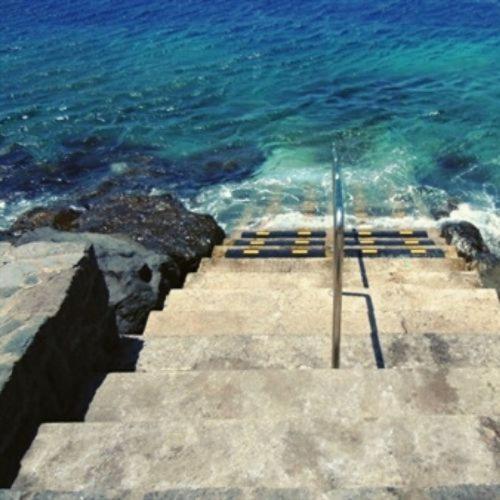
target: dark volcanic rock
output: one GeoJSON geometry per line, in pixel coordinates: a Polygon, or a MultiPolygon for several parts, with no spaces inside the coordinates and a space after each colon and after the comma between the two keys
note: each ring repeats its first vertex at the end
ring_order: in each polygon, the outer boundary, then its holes
{"type": "Polygon", "coordinates": [[[141,334],[143,330],[150,310],[162,308],[166,293],[173,287],[179,286],[181,282],[180,271],[174,261],[167,255],[159,254],[149,250],[123,235],[107,235],[92,233],[73,233],[57,231],[50,228],[42,228],[23,234],[16,244],[23,244],[35,241],[40,241],[60,243],[76,243],[93,246],[96,255],[99,267],[103,273],[109,293],[109,302],[115,313],[118,327],[120,334],[141,334]]]}
{"type": "Polygon", "coordinates": [[[141,334],[149,312],[162,307],[165,296],[171,288],[180,286],[186,274],[194,270],[202,257],[210,255],[214,246],[222,241],[225,234],[212,217],[191,212],[171,195],[158,197],[134,196],[123,196],[106,199],[86,210],[71,208],[54,209],[36,208],[21,216],[4,236],[18,245],[34,241],[88,243],[94,247],[100,269],[103,271],[110,295],[110,303],[116,314],[120,334],[141,334]]]}
{"type": "Polygon", "coordinates": [[[211,216],[190,212],[170,194],[159,197],[135,196],[121,196],[107,200],[82,213],[76,223],[78,231],[106,233],[119,233],[125,231],[127,235],[147,248],[171,256],[177,263],[184,273],[194,269],[202,257],[210,255],[214,245],[221,243],[225,236],[224,232],[211,216]]]}
{"type": "Polygon", "coordinates": [[[453,222],[445,222],[441,227],[441,236],[445,239],[447,243],[455,246],[460,256],[469,261],[479,260],[490,253],[489,249],[484,241],[478,228],[472,224],[466,221],[461,221],[453,222]]]}
{"type": "Polygon", "coordinates": [[[92,248],[83,244],[55,244],[40,242],[16,247],[4,243],[0,244],[0,485],[5,486],[13,479],[21,456],[27,448],[41,422],[75,418],[73,411],[82,390],[90,377],[108,368],[113,350],[117,347],[118,338],[114,315],[108,304],[108,292],[92,248]]]}
{"type": "Polygon", "coordinates": [[[25,232],[41,227],[48,226],[59,229],[77,232],[90,232],[110,234],[124,233],[131,238],[145,247],[161,254],[171,256],[178,265],[182,274],[193,271],[202,257],[209,256],[214,246],[224,239],[224,232],[211,216],[190,212],[176,199],[170,195],[159,196],[155,197],[122,195],[97,202],[88,209],[80,211],[72,208],[56,209],[36,208],[20,216],[8,231],[8,237],[15,240],[25,232]]]}

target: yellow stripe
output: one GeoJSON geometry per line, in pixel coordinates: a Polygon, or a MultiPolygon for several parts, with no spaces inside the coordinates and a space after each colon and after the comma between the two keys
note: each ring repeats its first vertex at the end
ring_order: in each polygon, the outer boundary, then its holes
{"type": "Polygon", "coordinates": [[[426,254],[427,252],[427,250],[423,249],[412,249],[410,250],[412,254],[426,254]]]}
{"type": "Polygon", "coordinates": [[[308,254],[308,250],[306,249],[292,249],[292,254],[308,254]]]}
{"type": "Polygon", "coordinates": [[[305,239],[301,240],[295,240],[294,244],[301,245],[308,245],[310,244],[310,240],[306,240],[305,239]]]}
{"type": "Polygon", "coordinates": [[[263,245],[265,244],[265,240],[252,240],[251,242],[250,240],[250,245],[263,245]]]}
{"type": "Polygon", "coordinates": [[[376,249],[367,249],[369,248],[365,249],[366,248],[362,249],[362,253],[371,254],[377,254],[378,252],[378,250],[376,249]]]}
{"type": "Polygon", "coordinates": [[[361,236],[370,236],[372,235],[372,231],[360,231],[357,233],[361,236]]]}
{"type": "Polygon", "coordinates": [[[375,240],[371,239],[360,239],[360,243],[363,244],[374,244],[375,242],[375,240]]]}
{"type": "Polygon", "coordinates": [[[243,254],[250,255],[257,255],[259,254],[259,250],[253,249],[245,249],[244,251],[243,249],[243,254]]]}
{"type": "Polygon", "coordinates": [[[403,230],[398,232],[400,233],[398,234],[403,235],[410,235],[414,234],[414,231],[412,230],[403,230]]]}
{"type": "Polygon", "coordinates": [[[305,231],[299,231],[296,233],[300,236],[309,236],[311,235],[311,231],[307,231],[303,230],[305,231]]]}
{"type": "Polygon", "coordinates": [[[420,240],[416,239],[406,239],[408,240],[404,240],[404,244],[407,245],[418,245],[420,242],[420,240]]]}
{"type": "Polygon", "coordinates": [[[258,231],[255,233],[259,236],[269,236],[270,232],[268,231],[258,231]]]}

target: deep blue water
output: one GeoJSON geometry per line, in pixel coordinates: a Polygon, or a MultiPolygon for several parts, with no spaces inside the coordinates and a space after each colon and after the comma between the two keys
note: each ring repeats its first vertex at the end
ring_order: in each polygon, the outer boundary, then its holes
{"type": "Polygon", "coordinates": [[[0,11],[0,225],[5,227],[16,214],[36,204],[59,201],[78,202],[80,197],[111,183],[115,191],[137,191],[155,194],[173,190],[195,209],[209,211],[228,227],[244,222],[278,224],[301,223],[307,199],[317,212],[303,223],[323,223],[328,212],[332,147],[343,167],[351,217],[376,216],[378,224],[390,223],[388,218],[405,216],[401,224],[428,225],[431,214],[451,197],[458,208],[452,215],[465,217],[481,226],[493,246],[500,235],[500,1],[294,0],[181,0],[89,0],[80,3],[61,0],[3,0],[0,11]]]}

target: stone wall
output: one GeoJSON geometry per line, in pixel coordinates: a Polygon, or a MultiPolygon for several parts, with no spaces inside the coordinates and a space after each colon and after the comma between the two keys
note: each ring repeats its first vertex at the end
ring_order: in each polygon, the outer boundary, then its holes
{"type": "Polygon", "coordinates": [[[82,390],[92,375],[106,369],[112,351],[119,340],[114,315],[108,305],[108,293],[103,276],[98,267],[92,246],[79,243],[52,243],[37,242],[16,247],[0,242],[0,486],[9,485],[16,473],[20,459],[32,440],[40,423],[46,421],[59,421],[75,418],[75,405],[79,402],[82,390]]]}

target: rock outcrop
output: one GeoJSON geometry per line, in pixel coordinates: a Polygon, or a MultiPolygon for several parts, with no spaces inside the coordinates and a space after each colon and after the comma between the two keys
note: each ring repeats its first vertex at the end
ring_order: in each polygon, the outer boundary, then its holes
{"type": "Polygon", "coordinates": [[[81,391],[92,374],[106,369],[118,340],[114,315],[108,304],[108,291],[92,247],[81,243],[62,243],[54,244],[40,242],[14,247],[7,243],[0,243],[0,485],[8,484],[16,472],[19,460],[35,434],[39,423],[47,421],[58,421],[74,417],[73,412],[81,391]]]}
{"type": "Polygon", "coordinates": [[[481,260],[490,258],[490,250],[484,241],[478,228],[471,223],[466,221],[452,221],[444,223],[441,227],[441,236],[445,239],[447,243],[455,246],[459,255],[468,262],[481,260]]]}
{"type": "Polygon", "coordinates": [[[195,268],[202,257],[209,256],[213,247],[224,239],[225,233],[211,216],[192,212],[186,209],[181,202],[171,195],[155,196],[142,196],[123,195],[115,197],[103,199],[84,209],[78,209],[74,207],[62,207],[54,209],[36,208],[21,216],[8,231],[8,236],[15,239],[27,231],[46,226],[50,226],[56,229],[74,232],[88,232],[110,234],[124,234],[148,249],[172,257],[179,267],[181,274],[185,274],[195,268]]]}
{"type": "Polygon", "coordinates": [[[137,243],[124,235],[108,235],[93,233],[73,233],[59,231],[45,227],[23,234],[16,243],[21,244],[36,241],[42,241],[58,243],[76,243],[90,245],[94,248],[99,268],[103,273],[109,293],[109,302],[115,313],[119,332],[123,334],[141,334],[143,330],[150,310],[162,308],[165,296],[170,289],[179,285],[181,281],[180,271],[172,258],[167,255],[154,252],[137,243]]]}
{"type": "Polygon", "coordinates": [[[176,199],[170,195],[154,197],[122,195],[118,197],[103,199],[86,208],[65,207],[55,208],[36,208],[21,216],[3,236],[16,245],[35,241],[64,242],[90,244],[94,247],[99,267],[103,271],[110,296],[110,304],[114,308],[120,334],[141,334],[150,310],[162,308],[165,296],[170,289],[181,285],[186,274],[196,269],[201,258],[210,255],[214,246],[222,242],[225,234],[211,216],[190,212],[176,199]]]}

